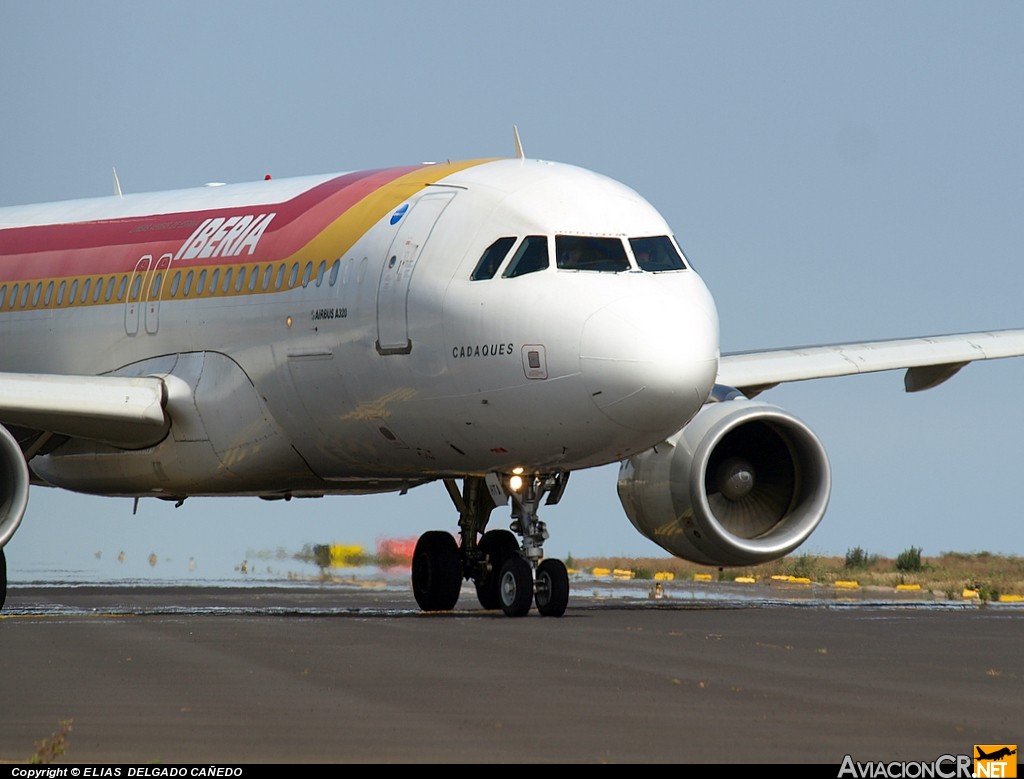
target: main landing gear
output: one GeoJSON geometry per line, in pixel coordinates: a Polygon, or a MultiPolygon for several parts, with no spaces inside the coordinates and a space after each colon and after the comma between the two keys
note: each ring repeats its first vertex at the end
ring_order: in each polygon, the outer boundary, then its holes
{"type": "Polygon", "coordinates": [[[425,611],[445,611],[454,608],[460,593],[463,579],[473,579],[481,607],[490,610],[502,609],[507,616],[525,616],[534,602],[541,616],[562,616],[567,608],[569,593],[568,571],[560,560],[543,557],[542,543],[548,538],[546,526],[537,516],[537,508],[546,494],[546,506],[557,503],[565,489],[568,472],[506,478],[493,473],[485,477],[465,477],[461,494],[454,479],[445,479],[444,483],[459,513],[461,544],[457,544],[453,536],[445,531],[429,531],[420,537],[412,559],[412,585],[417,604],[425,611]],[[500,529],[485,530],[494,507],[506,504],[510,495],[513,501],[511,531],[500,529]],[[521,545],[515,534],[522,537],[521,545]]]}

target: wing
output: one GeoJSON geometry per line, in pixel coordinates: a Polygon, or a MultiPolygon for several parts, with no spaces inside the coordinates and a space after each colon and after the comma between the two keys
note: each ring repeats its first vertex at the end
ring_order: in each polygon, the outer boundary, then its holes
{"type": "Polygon", "coordinates": [[[1024,355],[1024,330],[1016,329],[868,342],[850,343],[724,354],[720,361],[718,383],[736,388],[750,398],[781,383],[872,372],[906,369],[905,387],[908,392],[922,391],[941,384],[970,362],[1024,355]]]}
{"type": "Polygon", "coordinates": [[[75,376],[33,374],[0,373],[0,424],[65,436],[88,438],[123,448],[135,449],[153,445],[163,439],[170,427],[164,410],[166,399],[165,385],[161,379],[152,377],[75,376]]]}

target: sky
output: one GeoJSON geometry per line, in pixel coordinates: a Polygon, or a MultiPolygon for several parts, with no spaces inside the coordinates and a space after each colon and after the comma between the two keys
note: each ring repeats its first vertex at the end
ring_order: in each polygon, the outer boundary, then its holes
{"type": "MultiPolygon", "coordinates": [[[[517,124],[527,155],[589,167],[632,186],[660,210],[716,298],[724,352],[1023,326],[1024,100],[1024,4],[1012,2],[564,2],[337,2],[97,3],[0,1],[0,206],[111,194],[113,166],[126,193],[440,160],[513,155],[512,126],[517,124]]],[[[829,514],[801,551],[841,555],[853,547],[893,556],[913,545],[928,555],[950,550],[1024,554],[1021,488],[1024,359],[971,364],[947,384],[921,394],[905,395],[900,372],[780,386],[760,397],[804,419],[826,445],[834,471],[829,514]]],[[[25,522],[6,550],[11,581],[100,570],[106,575],[177,576],[192,559],[198,572],[229,571],[246,559],[315,543],[373,544],[381,536],[408,537],[430,529],[458,529],[445,489],[434,482],[406,494],[267,503],[254,499],[191,499],[180,508],[149,499],[132,516],[132,502],[34,488],[25,522]]],[[[635,533],[617,502],[615,465],[574,474],[561,504],[545,509],[548,556],[660,555],[660,548],[635,533]]]]}

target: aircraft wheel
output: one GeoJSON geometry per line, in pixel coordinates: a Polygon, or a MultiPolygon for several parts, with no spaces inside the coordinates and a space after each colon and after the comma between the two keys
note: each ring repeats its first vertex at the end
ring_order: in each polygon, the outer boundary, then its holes
{"type": "Polygon", "coordinates": [[[545,559],[540,564],[537,571],[536,596],[536,603],[539,613],[543,616],[562,617],[567,607],[570,587],[567,570],[563,562],[557,559],[545,559]]]}
{"type": "Polygon", "coordinates": [[[0,609],[2,609],[5,603],[7,587],[7,573],[5,553],[4,553],[3,548],[0,548],[0,609]]]}
{"type": "Polygon", "coordinates": [[[499,583],[502,567],[507,560],[518,552],[519,544],[515,537],[510,531],[497,529],[486,532],[482,537],[479,544],[479,550],[488,560],[490,564],[490,570],[483,574],[475,580],[477,596],[480,603],[484,609],[495,610],[502,607],[499,591],[499,583]]]}
{"type": "Polygon", "coordinates": [[[499,592],[502,609],[507,616],[514,617],[522,617],[528,613],[533,599],[533,579],[531,566],[525,559],[517,554],[506,560],[501,569],[499,580],[499,592]]]}
{"type": "Polygon", "coordinates": [[[415,598],[422,611],[445,611],[453,609],[459,597],[462,583],[462,569],[461,558],[457,544],[453,536],[445,531],[429,531],[421,536],[417,543],[412,560],[412,585],[415,598]]]}

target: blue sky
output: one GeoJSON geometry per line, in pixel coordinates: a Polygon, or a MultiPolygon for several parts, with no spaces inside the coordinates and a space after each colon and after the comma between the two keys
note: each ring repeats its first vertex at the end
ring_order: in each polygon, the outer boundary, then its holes
{"type": "MultiPolygon", "coordinates": [[[[1023,326],[1020,255],[1023,242],[1024,4],[996,2],[687,3],[517,2],[76,3],[3,1],[0,5],[0,206],[108,194],[115,165],[125,191],[134,192],[437,160],[512,154],[511,126],[517,123],[528,155],[573,163],[605,173],[637,189],[662,212],[717,299],[725,351],[1023,326]]],[[[762,397],[802,417],[826,443],[833,466],[834,490],[828,515],[804,549],[841,554],[854,545],[889,555],[916,544],[929,555],[946,550],[1024,553],[1024,528],[1019,507],[1024,360],[971,365],[946,385],[919,395],[904,395],[900,373],[826,380],[777,388],[762,397]]],[[[22,571],[66,570],[126,551],[131,560],[155,553],[170,567],[188,560],[241,561],[249,551],[332,541],[372,544],[379,535],[408,536],[433,528],[455,529],[455,515],[442,486],[433,483],[404,495],[274,503],[237,499],[191,499],[180,509],[148,500],[132,518],[131,503],[35,489],[23,527],[7,549],[12,580],[22,571]]],[[[542,514],[551,529],[548,554],[657,554],[660,549],[635,533],[618,504],[612,466],[573,475],[564,502],[542,514]]]]}

